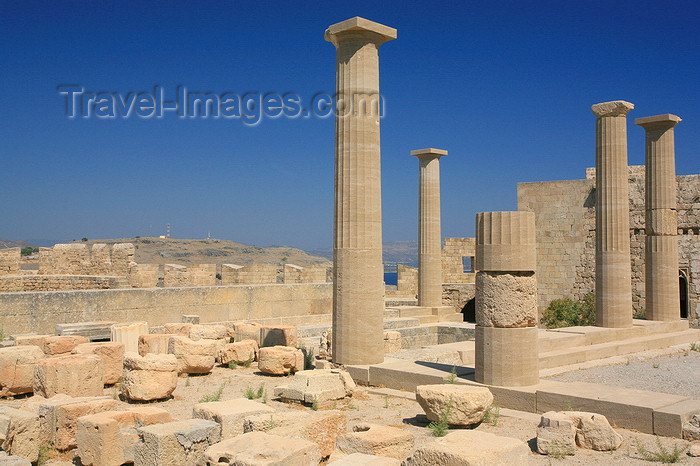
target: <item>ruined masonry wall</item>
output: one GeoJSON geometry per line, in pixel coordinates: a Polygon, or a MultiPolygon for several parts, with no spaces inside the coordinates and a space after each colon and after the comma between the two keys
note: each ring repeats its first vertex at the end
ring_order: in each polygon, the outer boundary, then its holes
{"type": "Polygon", "coordinates": [[[475,253],[475,238],[445,238],[442,253],[442,261],[443,283],[474,283],[475,273],[464,273],[463,257],[472,257],[472,266],[473,268],[475,253]]]}
{"type": "Polygon", "coordinates": [[[9,248],[5,249],[0,249],[0,276],[5,275],[16,275],[20,273],[20,268],[21,248],[9,248]]]}

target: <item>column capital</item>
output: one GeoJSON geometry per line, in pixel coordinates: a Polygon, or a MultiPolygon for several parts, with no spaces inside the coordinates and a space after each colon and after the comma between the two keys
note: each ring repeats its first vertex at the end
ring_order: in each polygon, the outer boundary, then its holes
{"type": "Polygon", "coordinates": [[[634,109],[634,104],[626,101],[619,100],[615,101],[611,101],[596,104],[591,107],[592,112],[597,118],[608,117],[626,116],[630,110],[634,109]]]}
{"type": "Polygon", "coordinates": [[[679,117],[672,114],[661,114],[661,115],[639,118],[635,119],[635,124],[641,126],[646,130],[671,129],[677,124],[683,120],[679,117]]]}
{"type": "Polygon", "coordinates": [[[410,155],[415,156],[421,158],[438,158],[447,155],[449,151],[445,150],[432,148],[427,148],[425,149],[414,150],[410,152],[410,155]]]}
{"type": "Polygon", "coordinates": [[[340,43],[346,40],[359,40],[374,44],[378,46],[383,43],[397,38],[397,30],[393,28],[359,17],[355,17],[335,24],[328,27],[324,35],[324,39],[338,47],[340,43]]]}

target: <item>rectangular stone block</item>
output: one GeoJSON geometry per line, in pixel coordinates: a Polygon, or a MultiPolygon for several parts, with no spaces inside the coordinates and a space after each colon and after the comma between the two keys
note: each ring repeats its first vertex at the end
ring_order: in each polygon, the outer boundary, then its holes
{"type": "Polygon", "coordinates": [[[99,356],[91,354],[76,354],[42,359],[38,361],[35,367],[33,386],[33,390],[35,394],[48,398],[56,394],[65,394],[71,396],[99,396],[103,394],[103,362],[99,356]]]}
{"type": "Polygon", "coordinates": [[[297,327],[288,325],[263,325],[260,329],[260,347],[279,346],[287,346],[296,347],[297,343],[297,327]]]}
{"type": "Polygon", "coordinates": [[[168,353],[168,343],[170,338],[174,334],[157,334],[139,335],[138,352],[142,357],[149,353],[162,354],[168,353]]]}
{"type": "Polygon", "coordinates": [[[12,455],[16,455],[33,462],[37,462],[41,445],[40,438],[40,426],[39,417],[36,413],[4,406],[0,408],[0,425],[2,425],[2,449],[12,455]]]}
{"type": "Polygon", "coordinates": [[[111,340],[114,342],[120,342],[124,344],[125,352],[138,352],[138,343],[140,335],[149,334],[147,322],[144,321],[140,322],[134,322],[115,324],[111,326],[111,340]]]}
{"type": "Polygon", "coordinates": [[[208,447],[221,440],[221,426],[216,422],[200,419],[191,419],[142,427],[137,429],[139,440],[134,449],[134,466],[161,466],[165,465],[180,466],[197,466],[208,447]]]}
{"type": "Polygon", "coordinates": [[[103,384],[108,385],[117,383],[122,376],[123,366],[123,360],[125,352],[123,343],[115,342],[94,342],[92,343],[85,343],[77,345],[73,350],[73,354],[94,354],[101,358],[103,365],[103,384]]]}
{"type": "Polygon", "coordinates": [[[689,399],[653,410],[653,434],[668,437],[683,438],[683,424],[689,420],[694,415],[700,413],[700,400],[694,399],[689,399]]]}
{"type": "Polygon", "coordinates": [[[218,422],[221,426],[221,430],[222,438],[229,438],[244,432],[243,426],[245,418],[252,415],[270,413],[274,413],[274,409],[262,403],[244,398],[239,398],[225,401],[201,403],[195,405],[193,409],[193,417],[218,422]]]}
{"type": "Polygon", "coordinates": [[[538,351],[537,343],[538,333],[537,327],[510,328],[484,327],[476,325],[475,366],[476,381],[487,385],[508,386],[526,386],[535,385],[539,382],[538,351]]]}

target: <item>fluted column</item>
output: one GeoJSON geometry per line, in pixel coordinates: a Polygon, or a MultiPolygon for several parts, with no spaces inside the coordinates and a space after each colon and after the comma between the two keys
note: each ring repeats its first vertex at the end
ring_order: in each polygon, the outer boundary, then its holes
{"type": "Polygon", "coordinates": [[[676,180],[675,165],[674,128],[681,120],[678,116],[669,114],[660,115],[636,119],[635,124],[642,126],[646,132],[645,201],[646,207],[646,261],[645,285],[646,319],[658,321],[680,320],[680,296],[678,276],[678,254],[676,180]]]}
{"type": "Polygon", "coordinates": [[[419,158],[419,233],[418,244],[419,250],[418,289],[418,306],[434,307],[442,306],[442,269],[441,244],[440,180],[440,173],[439,160],[441,156],[447,155],[447,151],[431,148],[411,151],[411,155],[419,158]]]}
{"type": "Polygon", "coordinates": [[[395,29],[362,18],[356,17],[330,26],[325,33],[325,39],[336,46],[336,77],[335,196],[334,225],[333,361],[342,365],[382,363],[384,350],[383,333],[384,291],[382,253],[379,108],[379,83],[378,48],[382,43],[397,38],[395,29]]]}
{"type": "Polygon", "coordinates": [[[627,149],[626,116],[635,105],[625,101],[613,101],[592,105],[592,111],[597,118],[596,125],[596,326],[619,328],[632,326],[631,259],[630,254],[628,166],[627,149]]]}

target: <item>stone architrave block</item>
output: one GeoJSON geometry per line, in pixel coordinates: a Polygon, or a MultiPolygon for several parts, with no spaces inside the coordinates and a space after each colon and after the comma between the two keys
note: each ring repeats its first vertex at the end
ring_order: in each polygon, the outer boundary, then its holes
{"type": "Polygon", "coordinates": [[[384,337],[384,353],[394,353],[400,351],[402,347],[402,340],[401,333],[397,331],[391,330],[385,330],[383,335],[384,337]]]}
{"type": "Polygon", "coordinates": [[[221,340],[200,340],[194,341],[187,337],[179,336],[171,336],[169,341],[168,352],[176,356],[178,363],[178,371],[180,374],[185,373],[201,374],[210,372],[214,365],[220,350],[226,344],[221,340]]]}
{"type": "Polygon", "coordinates": [[[494,399],[489,389],[485,387],[451,384],[437,384],[433,385],[421,385],[416,388],[416,399],[426,414],[430,421],[440,421],[442,413],[449,412],[447,422],[451,425],[467,426],[481,422],[494,399]]]}
{"type": "Polygon", "coordinates": [[[352,432],[341,435],[338,439],[336,444],[338,449],[346,454],[359,453],[390,457],[403,460],[410,456],[414,447],[414,438],[411,433],[399,428],[368,423],[359,423],[352,427],[352,432]]]}
{"type": "Polygon", "coordinates": [[[158,424],[137,428],[139,439],[134,448],[134,466],[162,466],[166,465],[189,466],[199,465],[206,450],[212,445],[218,443],[221,439],[221,426],[216,422],[200,419],[187,420],[158,424]]]}
{"type": "Polygon", "coordinates": [[[286,325],[263,325],[260,329],[260,347],[279,346],[284,346],[297,347],[298,331],[296,326],[286,325]]]}
{"type": "Polygon", "coordinates": [[[102,359],[103,365],[103,384],[107,385],[117,383],[122,376],[123,364],[123,360],[125,352],[123,343],[113,342],[95,342],[91,343],[85,343],[77,345],[73,350],[73,354],[93,354],[98,356],[102,359]]]}
{"type": "Polygon", "coordinates": [[[163,325],[164,329],[164,333],[175,335],[188,337],[189,339],[191,329],[194,324],[187,322],[181,323],[166,323],[163,325]]]}
{"type": "Polygon", "coordinates": [[[80,417],[106,411],[118,410],[123,404],[111,397],[80,397],[74,398],[58,396],[40,402],[38,409],[42,439],[46,442],[51,442],[58,451],[65,451],[76,447],[77,421],[80,417]]]}
{"type": "Polygon", "coordinates": [[[251,466],[266,465],[307,466],[320,464],[321,454],[317,445],[310,441],[300,438],[288,438],[261,432],[250,432],[223,441],[212,446],[205,452],[203,465],[212,466],[242,465],[251,466]]]}
{"type": "Polygon", "coordinates": [[[477,342],[475,355],[476,375],[476,381],[483,384],[501,386],[529,386],[539,384],[539,358],[537,342],[538,334],[538,327],[509,328],[485,327],[477,325],[475,329],[477,342]]]}
{"type": "Polygon", "coordinates": [[[10,347],[0,348],[0,396],[4,397],[33,392],[34,371],[37,362],[45,357],[44,352],[37,346],[14,346],[10,347]]]}
{"type": "Polygon", "coordinates": [[[224,439],[238,435],[244,432],[243,424],[246,417],[259,414],[269,414],[274,413],[274,409],[262,403],[244,398],[239,398],[225,401],[199,403],[194,406],[193,411],[193,417],[218,422],[221,426],[221,436],[224,439]]]}
{"type": "Polygon", "coordinates": [[[76,441],[82,466],[117,466],[134,461],[134,447],[138,438],[135,428],[161,423],[171,422],[175,421],[166,410],[156,407],[144,406],[131,408],[126,411],[108,411],[80,417],[77,421],[76,441]]]}
{"type": "Polygon", "coordinates": [[[304,355],[301,349],[285,346],[261,347],[258,354],[258,367],[261,372],[274,375],[283,375],[292,372],[297,372],[304,369],[304,355]]]}
{"type": "Polygon", "coordinates": [[[274,395],[289,400],[299,401],[310,404],[315,402],[322,403],[333,400],[341,399],[351,394],[355,388],[355,384],[347,372],[334,369],[319,369],[315,370],[307,370],[296,372],[292,381],[288,384],[279,386],[274,389],[274,395]]]}
{"type": "Polygon", "coordinates": [[[380,456],[363,454],[364,453],[353,453],[328,463],[328,465],[341,466],[353,466],[357,465],[370,466],[401,466],[402,462],[397,459],[380,456]]]}
{"type": "MultiPolygon", "coordinates": [[[[37,462],[39,454],[39,449],[41,445],[39,416],[35,413],[28,411],[2,406],[0,409],[0,425],[2,425],[2,449],[12,455],[16,455],[32,462],[37,462]]],[[[0,457],[0,465],[3,461],[0,457]]]]}
{"type": "Polygon", "coordinates": [[[174,334],[156,333],[157,334],[139,335],[138,352],[142,357],[149,353],[160,354],[168,354],[168,347],[170,338],[174,334]]]}
{"type": "Polygon", "coordinates": [[[537,430],[537,450],[540,454],[549,455],[574,455],[576,451],[576,427],[574,423],[565,413],[550,411],[542,415],[540,423],[537,430]]]}
{"type": "Polygon", "coordinates": [[[517,273],[497,273],[480,271],[476,275],[476,287],[479,291],[476,296],[476,314],[477,324],[483,327],[511,328],[516,327],[536,327],[538,318],[537,297],[537,280],[533,272],[517,273]]]}
{"type": "Polygon", "coordinates": [[[589,449],[601,451],[607,451],[616,450],[622,444],[622,437],[613,429],[604,415],[586,412],[566,411],[563,413],[573,421],[576,427],[576,443],[579,447],[589,449]]]}
{"type": "Polygon", "coordinates": [[[111,328],[111,340],[114,342],[120,342],[124,344],[125,352],[138,352],[138,346],[139,336],[145,334],[149,334],[148,323],[143,321],[141,322],[134,322],[114,324],[111,328]]]}
{"type": "Polygon", "coordinates": [[[191,327],[190,332],[189,338],[196,341],[197,340],[207,339],[212,340],[222,339],[226,338],[227,332],[226,327],[222,325],[206,325],[196,324],[191,327]]]}
{"type": "Polygon", "coordinates": [[[500,272],[531,272],[536,271],[536,253],[535,216],[534,212],[526,211],[516,211],[512,212],[488,212],[478,213],[476,219],[476,254],[475,269],[479,271],[500,272]]]}
{"type": "Polygon", "coordinates": [[[33,390],[35,394],[48,398],[60,393],[75,397],[88,396],[101,396],[104,392],[102,357],[92,354],[75,354],[73,355],[45,358],[37,361],[34,372],[33,390]]]}
{"type": "Polygon", "coordinates": [[[312,442],[318,445],[322,457],[327,457],[331,455],[335,448],[338,437],[347,432],[347,416],[344,412],[335,410],[321,412],[289,422],[285,422],[274,428],[267,430],[268,433],[287,438],[299,437],[312,442]]]}
{"type": "Polygon", "coordinates": [[[169,398],[177,386],[178,368],[178,360],[174,355],[149,353],[144,356],[140,356],[136,353],[127,353],[124,358],[124,367],[122,385],[122,390],[125,397],[130,400],[147,401],[169,398]]]}
{"type": "Polygon", "coordinates": [[[80,344],[89,343],[90,340],[87,337],[75,335],[67,335],[65,336],[52,336],[46,337],[43,341],[43,345],[42,349],[47,356],[61,356],[70,354],[75,347],[80,344]]]}
{"type": "Polygon", "coordinates": [[[462,465],[524,465],[529,464],[530,449],[525,442],[514,438],[501,436],[476,430],[457,430],[435,441],[422,446],[415,451],[410,460],[411,466],[433,466],[439,464],[462,465]]]}
{"type": "Polygon", "coordinates": [[[235,333],[234,340],[235,342],[251,339],[256,341],[259,347],[261,342],[260,338],[261,330],[261,325],[257,323],[253,322],[238,322],[234,324],[235,333]]]}
{"type": "Polygon", "coordinates": [[[222,364],[227,364],[233,361],[239,364],[243,364],[250,360],[253,361],[257,360],[257,356],[259,349],[256,340],[244,340],[239,342],[227,343],[220,351],[217,361],[222,364]]]}

